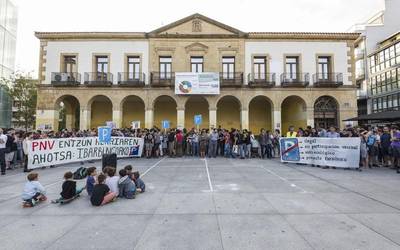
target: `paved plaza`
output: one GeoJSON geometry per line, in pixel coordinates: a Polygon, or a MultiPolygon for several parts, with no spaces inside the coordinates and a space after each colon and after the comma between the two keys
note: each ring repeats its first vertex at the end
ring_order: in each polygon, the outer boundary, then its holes
{"type": "MultiPolygon", "coordinates": [[[[103,207],[92,207],[86,194],[70,204],[63,205],[44,203],[30,209],[21,208],[20,192],[25,181],[25,174],[15,170],[0,178],[0,249],[174,249],[334,249],[400,249],[400,176],[387,169],[374,169],[361,172],[338,169],[323,169],[300,165],[285,164],[275,161],[254,159],[250,160],[179,158],[162,158],[158,159],[126,159],[117,161],[120,168],[129,163],[144,174],[143,179],[147,185],[147,192],[132,200],[121,199],[103,207]]],[[[77,169],[80,165],[72,164],[51,169],[38,170],[41,182],[47,189],[49,199],[57,198],[61,188],[62,176],[65,171],[77,169]]],[[[99,169],[101,162],[95,162],[99,169]]]]}

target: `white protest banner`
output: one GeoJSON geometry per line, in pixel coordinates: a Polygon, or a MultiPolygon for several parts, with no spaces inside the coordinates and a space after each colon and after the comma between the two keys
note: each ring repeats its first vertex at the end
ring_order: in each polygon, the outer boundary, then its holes
{"type": "Polygon", "coordinates": [[[352,138],[320,138],[301,137],[297,138],[280,138],[281,160],[283,162],[301,163],[344,168],[359,168],[360,148],[360,140],[358,137],[352,138]]]}
{"type": "Polygon", "coordinates": [[[32,169],[40,167],[60,164],[78,162],[88,160],[101,159],[103,154],[117,153],[117,157],[141,157],[143,148],[143,139],[134,137],[111,137],[111,140],[109,144],[100,143],[98,137],[73,137],[75,138],[43,139],[28,141],[28,168],[32,169]]]}
{"type": "Polygon", "coordinates": [[[180,95],[194,95],[198,94],[205,95],[203,94],[210,95],[217,95],[220,93],[220,89],[219,74],[214,72],[204,72],[200,73],[184,72],[175,72],[175,94],[180,95]]]}

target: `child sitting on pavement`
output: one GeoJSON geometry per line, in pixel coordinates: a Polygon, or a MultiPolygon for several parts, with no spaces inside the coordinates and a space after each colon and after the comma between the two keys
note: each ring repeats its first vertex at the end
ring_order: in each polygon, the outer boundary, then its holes
{"type": "Polygon", "coordinates": [[[133,179],[134,177],[133,181],[134,181],[136,186],[136,190],[141,193],[144,193],[145,191],[145,185],[144,181],[140,178],[140,173],[138,171],[134,171],[136,172],[133,172],[133,179]]]}
{"type": "Polygon", "coordinates": [[[76,187],[76,183],[73,179],[73,173],[69,171],[64,174],[64,178],[65,180],[63,184],[62,185],[62,192],[60,193],[61,197],[61,198],[52,201],[52,203],[64,203],[69,202],[78,197],[83,190],[85,188],[78,188],[76,187]]]}
{"type": "Polygon", "coordinates": [[[116,170],[116,168],[112,167],[107,167],[104,169],[104,173],[108,176],[107,177],[105,182],[106,184],[112,192],[116,194],[117,197],[119,194],[118,184],[119,180],[119,176],[115,176],[116,170]]]}
{"type": "Polygon", "coordinates": [[[86,188],[86,190],[89,196],[91,196],[93,191],[94,186],[96,182],[96,180],[95,178],[97,174],[96,171],[96,167],[89,167],[87,170],[86,188]]]}
{"type": "Polygon", "coordinates": [[[38,173],[32,172],[27,175],[28,182],[25,184],[22,195],[22,198],[24,202],[22,207],[31,207],[35,206],[38,202],[47,200],[47,198],[45,195],[45,189],[40,183],[38,180],[38,173]]]}
{"type": "Polygon", "coordinates": [[[98,184],[95,185],[90,199],[92,205],[95,206],[101,206],[106,204],[112,201],[116,198],[116,194],[110,191],[109,187],[105,184],[104,183],[107,177],[103,174],[99,174],[97,178],[98,184]]]}
{"type": "Polygon", "coordinates": [[[135,198],[136,188],[135,183],[131,180],[127,174],[127,172],[125,169],[121,169],[119,172],[120,178],[118,183],[119,193],[119,197],[121,197],[129,199],[133,199],[135,198]]]}
{"type": "Polygon", "coordinates": [[[135,184],[137,193],[138,192],[145,192],[145,184],[141,178],[140,179],[140,175],[138,171],[134,172],[132,172],[132,166],[130,165],[128,165],[123,168],[126,170],[127,174],[135,184]]]}

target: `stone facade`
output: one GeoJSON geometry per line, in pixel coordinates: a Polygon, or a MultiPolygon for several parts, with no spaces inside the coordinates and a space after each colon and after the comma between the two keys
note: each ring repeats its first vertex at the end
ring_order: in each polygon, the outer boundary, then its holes
{"type": "MultiPolygon", "coordinates": [[[[88,129],[102,125],[107,121],[114,121],[118,127],[128,127],[131,119],[140,120],[143,127],[161,126],[161,120],[171,120],[171,127],[193,127],[193,114],[203,114],[203,127],[231,127],[254,130],[256,133],[261,127],[286,130],[289,125],[300,127],[315,126],[314,115],[316,102],[322,97],[330,98],[336,105],[336,120],[338,126],[343,127],[343,120],[357,115],[356,91],[354,76],[353,44],[358,34],[348,33],[245,33],[198,14],[195,14],[163,27],[149,33],[37,33],[36,36],[41,40],[40,67],[40,80],[37,110],[37,126],[46,125],[58,130],[60,104],[64,105],[66,112],[66,128],[88,129]],[[203,72],[222,72],[222,56],[235,56],[235,72],[243,72],[243,83],[235,87],[221,86],[220,95],[190,96],[175,95],[171,87],[152,86],[151,78],[147,75],[143,86],[127,87],[120,86],[115,79],[111,86],[89,86],[82,84],[71,86],[54,86],[48,77],[51,72],[45,72],[48,67],[61,68],[57,66],[46,65],[46,58],[53,58],[60,55],[53,53],[76,53],[72,45],[66,49],[65,44],[79,41],[109,41],[109,43],[125,41],[148,41],[148,54],[141,52],[141,61],[148,62],[147,68],[141,65],[141,69],[149,74],[159,71],[159,56],[172,56],[172,72],[190,72],[190,57],[201,56],[204,60],[203,72]],[[336,59],[343,57],[346,62],[339,61],[347,76],[343,85],[331,87],[283,87],[278,83],[275,87],[251,86],[245,78],[253,71],[245,66],[245,58],[253,55],[246,55],[246,41],[290,42],[313,43],[315,48],[321,43],[325,53],[340,53],[340,55],[334,55],[336,68],[340,68],[336,59]],[[331,51],[325,48],[328,43],[339,44],[331,51]]],[[[91,55],[98,52],[93,47],[93,51],[87,51],[87,59],[80,52],[78,73],[81,67],[90,68],[91,55]]],[[[320,51],[316,50],[303,57],[313,57],[312,64],[315,68],[315,57],[320,51]]],[[[100,51],[110,56],[112,65],[115,58],[114,52],[100,51]]],[[[277,64],[277,58],[270,58],[273,69],[277,64]]],[[[129,53],[135,49],[127,48],[125,54],[129,53]]],[[[123,47],[117,52],[122,55],[123,47]]],[[[278,65],[283,65],[281,57],[278,65]]],[[[266,50],[264,54],[270,54],[266,50]]]]}

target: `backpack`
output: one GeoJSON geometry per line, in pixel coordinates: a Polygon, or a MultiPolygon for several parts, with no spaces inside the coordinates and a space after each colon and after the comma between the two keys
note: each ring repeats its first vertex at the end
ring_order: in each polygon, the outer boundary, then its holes
{"type": "Polygon", "coordinates": [[[376,137],[373,135],[369,135],[371,136],[368,136],[367,140],[367,144],[368,146],[372,146],[376,143],[375,142],[376,137]]]}
{"type": "Polygon", "coordinates": [[[87,168],[83,167],[81,167],[77,169],[73,174],[73,179],[78,180],[83,179],[87,177],[87,168]]]}

